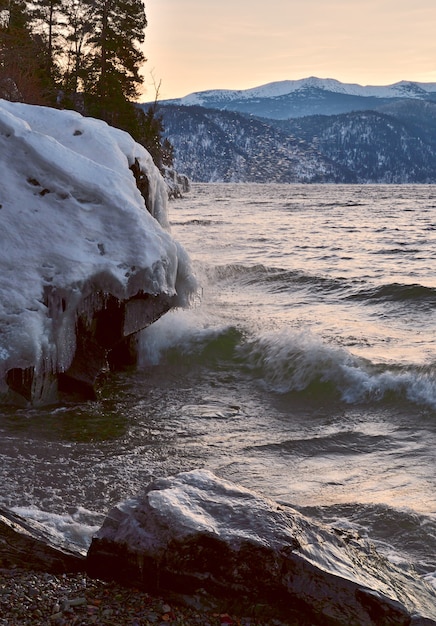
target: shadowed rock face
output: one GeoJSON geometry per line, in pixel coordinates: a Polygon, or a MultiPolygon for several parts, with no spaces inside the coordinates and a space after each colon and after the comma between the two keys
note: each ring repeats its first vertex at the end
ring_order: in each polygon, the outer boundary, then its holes
{"type": "Polygon", "coordinates": [[[84,316],[79,317],[77,324],[76,352],[73,360],[68,370],[58,375],[59,391],[66,393],[77,393],[91,399],[95,397],[95,387],[97,380],[101,373],[108,369],[116,370],[136,362],[136,351],[135,334],[155,321],[171,308],[174,299],[165,295],[154,295],[142,293],[128,300],[120,301],[112,295],[106,298],[104,307],[95,313],[91,321],[86,320],[84,316]]]}
{"type": "Polygon", "coordinates": [[[55,398],[59,394],[88,399],[95,398],[97,382],[101,374],[109,369],[116,370],[136,362],[136,347],[135,334],[154,322],[174,305],[175,298],[162,294],[155,295],[140,293],[129,299],[123,301],[109,294],[93,294],[94,300],[100,300],[102,306],[96,309],[91,316],[82,314],[77,317],[75,335],[75,353],[70,367],[64,372],[42,371],[36,373],[34,368],[13,368],[7,372],[6,381],[10,389],[29,402],[37,404],[55,398]]]}
{"type": "Polygon", "coordinates": [[[87,566],[90,575],[152,590],[164,590],[185,596],[206,598],[218,609],[229,607],[240,612],[252,611],[253,606],[263,605],[264,613],[301,624],[349,626],[397,626],[413,624],[436,624],[436,594],[413,573],[401,571],[378,555],[372,546],[358,537],[333,531],[306,518],[291,508],[280,506],[246,490],[219,479],[205,471],[193,471],[157,481],[148,487],[141,498],[124,503],[110,512],[102,528],[94,539],[88,553],[87,566]]]}

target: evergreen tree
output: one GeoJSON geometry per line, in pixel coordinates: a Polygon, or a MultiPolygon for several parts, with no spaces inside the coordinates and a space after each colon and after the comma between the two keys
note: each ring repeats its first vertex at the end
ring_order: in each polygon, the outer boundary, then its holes
{"type": "Polygon", "coordinates": [[[145,146],[151,155],[156,165],[161,170],[163,165],[162,152],[162,137],[164,129],[162,116],[157,114],[157,104],[155,101],[154,105],[150,106],[145,113],[141,107],[137,112],[138,120],[138,129],[136,138],[138,142],[145,146]]]}
{"type": "Polygon", "coordinates": [[[61,27],[62,27],[61,12],[62,0],[31,0],[28,6],[32,35],[34,37],[39,36],[43,43],[46,51],[47,65],[47,71],[52,76],[56,75],[55,69],[56,65],[55,60],[60,51],[61,27]]]}
{"type": "MultiPolygon", "coordinates": [[[[141,0],[88,0],[93,11],[92,21],[93,27],[89,40],[92,49],[85,88],[90,97],[90,107],[94,113],[117,126],[123,116],[119,111],[124,108],[124,118],[128,113],[128,107],[124,106],[138,95],[138,89],[143,80],[139,73],[141,66],[146,59],[139,46],[144,40],[144,31],[147,23],[143,4],[141,0]]],[[[134,123],[135,113],[131,109],[129,125],[134,123]]]]}
{"type": "Polygon", "coordinates": [[[172,166],[174,149],[168,140],[163,140],[163,118],[157,112],[158,86],[154,104],[145,112],[134,103],[143,79],[140,74],[141,66],[146,60],[140,46],[143,42],[147,21],[142,0],[0,0],[0,97],[40,104],[49,104],[76,109],[85,114],[100,118],[115,126],[127,131],[148,149],[159,169],[172,166]]]}
{"type": "Polygon", "coordinates": [[[66,44],[62,55],[63,77],[63,90],[67,96],[64,105],[67,99],[73,108],[78,96],[79,90],[82,94],[85,89],[85,82],[91,82],[86,80],[87,74],[87,69],[89,65],[88,58],[90,54],[88,42],[93,29],[92,8],[88,0],[62,0],[63,37],[66,44]]]}
{"type": "Polygon", "coordinates": [[[49,104],[54,98],[53,86],[47,70],[47,50],[41,39],[33,35],[31,15],[25,0],[9,0],[8,5],[1,11],[2,19],[0,27],[0,76],[2,96],[12,100],[19,100],[36,104],[49,104]]]}
{"type": "Polygon", "coordinates": [[[171,143],[168,138],[165,138],[162,144],[162,162],[164,166],[171,168],[174,164],[174,147],[171,143]]]}

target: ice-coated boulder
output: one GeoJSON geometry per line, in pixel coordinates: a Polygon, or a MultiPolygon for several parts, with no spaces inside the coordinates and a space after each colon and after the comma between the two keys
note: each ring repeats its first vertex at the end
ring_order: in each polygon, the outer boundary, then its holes
{"type": "Polygon", "coordinates": [[[170,235],[167,211],[167,187],[147,151],[127,134],[100,121],[72,112],[0,100],[0,401],[24,400],[37,404],[56,400],[58,388],[92,394],[96,378],[106,366],[119,364],[131,356],[130,337],[174,306],[185,304],[196,287],[186,252],[170,235]]]}
{"type": "Polygon", "coordinates": [[[414,573],[401,570],[379,555],[371,544],[354,535],[332,530],[310,520],[289,507],[283,506],[217,477],[206,470],[194,470],[156,481],[148,486],[141,497],[123,503],[110,511],[102,527],[93,540],[87,555],[87,567],[91,576],[114,580],[151,590],[163,590],[186,596],[216,599],[217,608],[250,611],[261,604],[269,614],[294,623],[346,626],[398,626],[436,624],[436,593],[414,573]]]}
{"type": "Polygon", "coordinates": [[[27,520],[12,512],[0,507],[0,568],[18,568],[44,571],[54,573],[76,572],[85,570],[85,555],[73,550],[72,547],[63,542],[59,538],[48,532],[44,526],[33,520],[27,520]]]}

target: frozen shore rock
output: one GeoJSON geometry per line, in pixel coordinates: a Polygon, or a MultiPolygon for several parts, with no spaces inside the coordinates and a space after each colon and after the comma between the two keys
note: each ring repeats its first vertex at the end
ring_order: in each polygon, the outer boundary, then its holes
{"type": "Polygon", "coordinates": [[[168,189],[147,151],[127,134],[98,120],[82,117],[79,113],[0,100],[0,373],[0,401],[42,404],[57,400],[59,390],[92,396],[97,378],[105,368],[118,366],[131,359],[135,333],[157,319],[171,307],[184,305],[196,288],[187,253],[170,235],[167,211],[168,189]]]}
{"type": "Polygon", "coordinates": [[[184,597],[206,598],[220,608],[219,599],[225,599],[225,606],[242,613],[247,606],[262,605],[275,617],[290,619],[303,615],[319,626],[399,626],[436,624],[436,593],[414,573],[401,570],[379,555],[371,544],[354,535],[331,530],[306,518],[290,507],[280,506],[250,491],[218,478],[208,471],[196,470],[165,479],[159,479],[149,486],[141,498],[128,501],[112,509],[90,547],[87,558],[88,573],[95,577],[114,580],[148,590],[172,592],[184,597]]]}
{"type": "Polygon", "coordinates": [[[85,555],[79,553],[48,532],[44,526],[35,521],[25,519],[5,509],[0,508],[0,568],[21,568],[54,573],[76,572],[85,570],[85,555]]]}

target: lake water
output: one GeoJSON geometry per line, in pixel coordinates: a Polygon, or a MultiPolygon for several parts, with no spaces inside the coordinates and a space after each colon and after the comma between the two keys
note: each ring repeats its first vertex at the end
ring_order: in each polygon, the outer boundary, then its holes
{"type": "Polygon", "coordinates": [[[361,532],[395,563],[411,563],[430,580],[436,582],[436,186],[379,186],[195,184],[189,195],[170,204],[171,231],[192,257],[201,287],[191,309],[171,312],[141,334],[139,368],[109,376],[98,401],[43,409],[2,409],[0,416],[1,503],[47,524],[84,548],[110,506],[137,493],[153,478],[203,466],[223,477],[290,505],[319,520],[361,532]]]}

